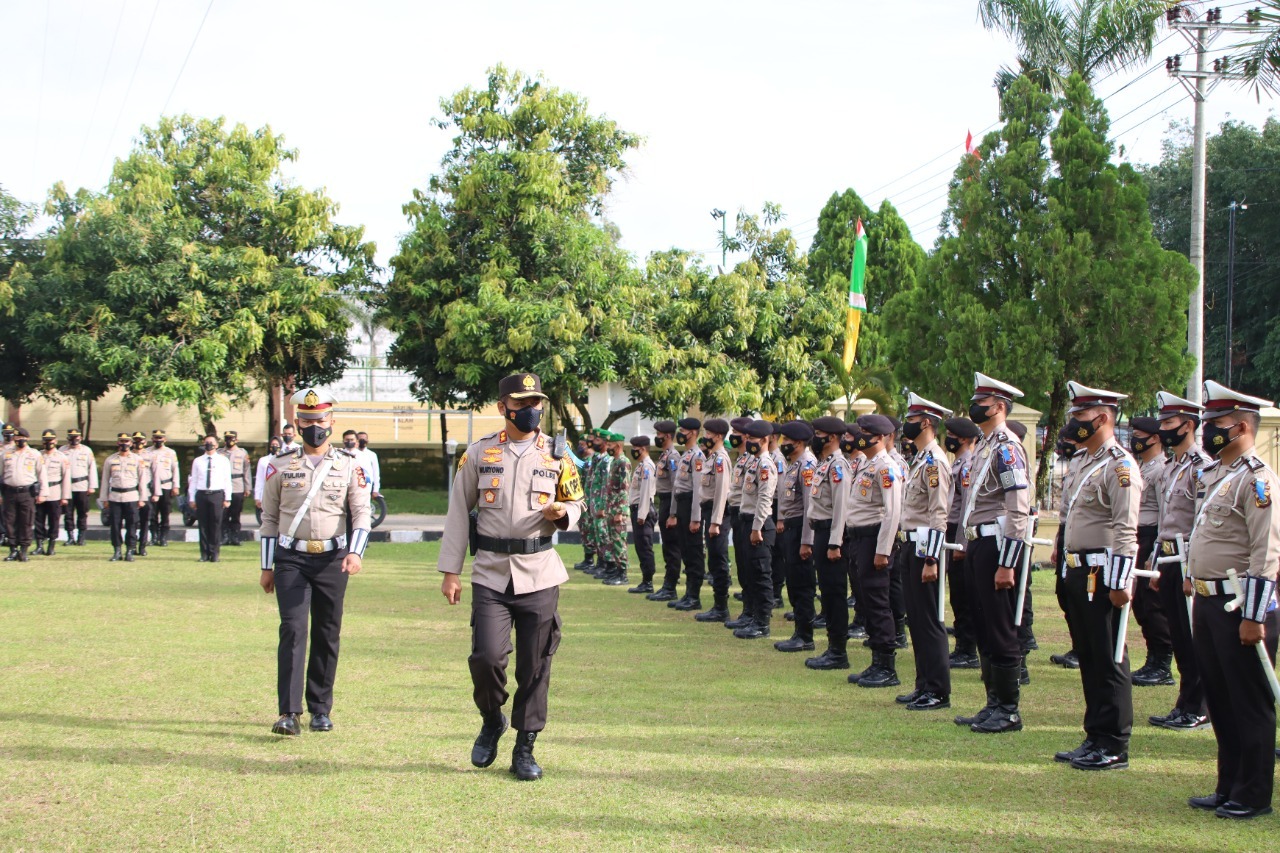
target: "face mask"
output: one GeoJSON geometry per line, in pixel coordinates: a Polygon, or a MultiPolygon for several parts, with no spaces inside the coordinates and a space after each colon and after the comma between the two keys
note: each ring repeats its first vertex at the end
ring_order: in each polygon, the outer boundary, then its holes
{"type": "Polygon", "coordinates": [[[274,444],[269,446],[269,453],[273,455],[277,454],[281,452],[281,446],[274,444]]]}
{"type": "Polygon", "coordinates": [[[739,435],[731,435],[728,440],[730,446],[735,449],[740,447],[743,443],[743,437],[739,435]]]}
{"type": "Polygon", "coordinates": [[[705,438],[700,439],[699,444],[705,451],[709,451],[714,447],[714,442],[712,439],[703,437],[705,438]]]}
{"type": "Polygon", "coordinates": [[[780,449],[784,456],[789,457],[796,451],[796,445],[792,443],[781,444],[780,449]]]}
{"type": "Polygon", "coordinates": [[[366,449],[368,444],[368,440],[358,440],[358,444],[361,449],[366,449]]]}
{"type": "Polygon", "coordinates": [[[332,433],[332,429],[328,427],[323,427],[316,425],[312,425],[303,428],[301,432],[305,443],[311,447],[318,447],[324,444],[328,439],[332,433]]]}
{"type": "Polygon", "coordinates": [[[630,451],[631,458],[638,460],[641,456],[641,450],[637,449],[634,449],[630,451]]]}
{"type": "Polygon", "coordinates": [[[514,426],[518,430],[523,433],[531,433],[537,429],[542,415],[541,408],[528,407],[519,410],[507,412],[507,418],[514,426]]]}
{"type": "Polygon", "coordinates": [[[810,449],[817,455],[821,455],[824,451],[827,442],[829,437],[822,437],[816,436],[810,440],[810,449]]]}
{"type": "Polygon", "coordinates": [[[20,436],[15,436],[14,440],[18,447],[26,447],[28,439],[20,436]]]}
{"type": "Polygon", "coordinates": [[[970,419],[976,424],[981,424],[990,419],[991,415],[989,407],[981,405],[975,402],[971,402],[968,413],[970,419]]]}
{"type": "Polygon", "coordinates": [[[230,448],[234,447],[237,442],[233,439],[224,439],[224,443],[225,447],[230,448]]]}
{"type": "Polygon", "coordinates": [[[947,436],[944,440],[944,447],[947,452],[954,454],[959,453],[961,445],[959,438],[952,436],[947,436]]]}
{"type": "Polygon", "coordinates": [[[1140,455],[1144,453],[1151,447],[1154,440],[1151,436],[1145,440],[1141,440],[1135,437],[1130,437],[1130,450],[1135,455],[1140,455]]]}
{"type": "Polygon", "coordinates": [[[676,439],[677,443],[682,446],[688,444],[688,436],[682,432],[677,434],[676,439]]]}
{"type": "Polygon", "coordinates": [[[70,437],[68,440],[69,445],[73,447],[79,445],[81,440],[80,437],[70,437]]]}
{"type": "Polygon", "coordinates": [[[1082,421],[1077,418],[1073,417],[1067,423],[1068,431],[1075,435],[1078,442],[1086,441],[1096,433],[1097,427],[1093,420],[1089,421],[1082,421]]]}
{"type": "Polygon", "coordinates": [[[119,452],[123,453],[130,450],[130,445],[127,443],[119,443],[117,446],[119,452]]]}
{"type": "Polygon", "coordinates": [[[857,449],[861,450],[869,455],[873,455],[877,451],[876,443],[878,439],[867,435],[860,435],[856,440],[857,449]]]}
{"type": "Polygon", "coordinates": [[[204,449],[206,453],[211,453],[217,450],[217,445],[213,443],[204,443],[204,449]]]}
{"type": "Polygon", "coordinates": [[[758,455],[761,451],[761,446],[759,442],[746,442],[746,450],[749,454],[758,455]]]}
{"type": "Polygon", "coordinates": [[[164,440],[154,440],[153,443],[154,447],[158,449],[162,448],[164,445],[164,440]]]}
{"type": "Polygon", "coordinates": [[[842,452],[847,454],[852,453],[857,449],[857,443],[855,440],[842,438],[839,445],[842,452]]]}
{"type": "Polygon", "coordinates": [[[605,446],[605,442],[592,442],[592,448],[595,453],[600,453],[604,452],[605,446]]]}
{"type": "Polygon", "coordinates": [[[56,445],[56,441],[51,439],[44,442],[44,447],[47,449],[53,449],[56,445]]]}
{"type": "Polygon", "coordinates": [[[1159,429],[1158,434],[1162,446],[1166,448],[1172,448],[1181,443],[1184,437],[1182,430],[1182,424],[1173,429],[1159,429]]]}
{"type": "Polygon", "coordinates": [[[902,435],[906,440],[913,441],[919,437],[923,428],[923,422],[905,422],[902,427],[902,435]]]}
{"type": "Polygon", "coordinates": [[[1078,449],[1076,445],[1070,443],[1065,441],[1060,441],[1055,445],[1056,454],[1066,459],[1072,459],[1076,454],[1078,449]]]}
{"type": "Polygon", "coordinates": [[[1230,436],[1230,432],[1236,425],[1224,428],[1218,426],[1214,423],[1206,423],[1203,428],[1205,450],[1212,456],[1216,458],[1227,445],[1234,441],[1235,437],[1230,436]]]}
{"type": "Polygon", "coordinates": [[[353,440],[344,440],[344,447],[349,450],[355,449],[357,443],[353,440]]]}
{"type": "Polygon", "coordinates": [[[655,440],[655,446],[660,449],[665,448],[667,443],[667,438],[663,436],[658,436],[655,440]]]}

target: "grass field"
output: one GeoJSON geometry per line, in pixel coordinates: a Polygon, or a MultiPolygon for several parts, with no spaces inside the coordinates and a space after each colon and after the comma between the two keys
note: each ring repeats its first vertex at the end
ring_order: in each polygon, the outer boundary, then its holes
{"type": "MultiPolygon", "coordinates": [[[[610,850],[614,849],[1263,850],[1275,848],[1277,817],[1236,825],[1187,808],[1185,797],[1212,791],[1214,744],[1211,732],[1173,733],[1145,726],[1146,715],[1170,709],[1174,688],[1135,690],[1137,725],[1128,771],[1092,775],[1052,763],[1052,751],[1078,745],[1081,707],[1078,675],[1049,665],[1048,653],[1066,648],[1047,573],[1036,573],[1039,643],[1023,705],[1028,730],[1005,736],[978,736],[951,724],[953,713],[975,711],[983,696],[975,671],[957,672],[953,711],[916,715],[893,705],[894,690],[867,690],[845,684],[844,673],[806,672],[799,656],[781,655],[764,642],[748,642],[576,573],[560,599],[566,634],[555,662],[549,725],[535,751],[547,774],[540,783],[516,783],[506,771],[512,737],[506,736],[495,767],[476,771],[467,760],[480,721],[470,700],[467,589],[462,607],[448,608],[438,593],[434,543],[374,546],[349,589],[332,733],[280,740],[268,732],[275,715],[276,604],[257,587],[256,547],[228,548],[217,566],[196,563],[196,545],[171,546],[133,564],[108,564],[105,546],[91,546],[4,567],[0,599],[0,847],[7,849],[447,849],[610,850]]],[[[905,683],[913,670],[908,652],[898,657],[905,683]]]]}
{"type": "Polygon", "coordinates": [[[448,493],[444,490],[384,489],[382,493],[387,500],[389,514],[414,514],[443,515],[447,513],[448,503],[448,493]]]}

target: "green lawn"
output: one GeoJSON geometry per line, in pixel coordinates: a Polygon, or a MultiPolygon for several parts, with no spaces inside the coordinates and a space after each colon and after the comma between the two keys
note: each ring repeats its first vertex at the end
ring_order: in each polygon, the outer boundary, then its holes
{"type": "Polygon", "coordinates": [[[448,493],[444,490],[384,489],[382,493],[387,501],[389,514],[416,514],[443,515],[447,513],[448,501],[448,493]]]}
{"type": "MultiPolygon", "coordinates": [[[[130,565],[106,563],[107,549],[96,544],[23,564],[4,564],[0,601],[0,848],[439,849],[610,850],[614,849],[1263,850],[1275,847],[1277,818],[1236,825],[1187,808],[1185,797],[1212,791],[1214,744],[1210,732],[1175,734],[1144,725],[1147,714],[1169,710],[1174,688],[1138,690],[1131,770],[1092,775],[1052,763],[1051,753],[1081,741],[1079,676],[1048,664],[1048,653],[1065,648],[1047,572],[1035,575],[1040,641],[1023,707],[1029,728],[1020,734],[979,737],[951,724],[952,713],[977,709],[982,694],[975,671],[957,672],[954,711],[916,715],[893,705],[893,691],[850,687],[841,673],[815,673],[762,642],[748,642],[576,573],[561,597],[566,634],[555,663],[550,722],[536,750],[548,776],[540,783],[516,783],[506,771],[511,735],[494,767],[476,771],[467,760],[479,720],[469,698],[467,608],[444,605],[434,569],[435,544],[375,545],[349,591],[332,734],[274,738],[276,608],[257,586],[256,548],[228,548],[217,566],[196,563],[196,545],[176,545],[130,565]]],[[[909,653],[898,658],[905,681],[912,671],[909,653]]]]}

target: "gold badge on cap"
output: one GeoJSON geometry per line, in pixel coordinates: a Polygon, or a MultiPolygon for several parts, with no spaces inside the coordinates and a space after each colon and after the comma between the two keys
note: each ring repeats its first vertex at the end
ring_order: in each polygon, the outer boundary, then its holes
{"type": "Polygon", "coordinates": [[[536,383],[534,378],[532,375],[526,374],[522,381],[523,386],[526,390],[530,390],[534,389],[536,383]]]}
{"type": "Polygon", "coordinates": [[[318,405],[320,401],[318,396],[314,390],[309,390],[305,396],[302,404],[308,407],[314,407],[318,405]]]}

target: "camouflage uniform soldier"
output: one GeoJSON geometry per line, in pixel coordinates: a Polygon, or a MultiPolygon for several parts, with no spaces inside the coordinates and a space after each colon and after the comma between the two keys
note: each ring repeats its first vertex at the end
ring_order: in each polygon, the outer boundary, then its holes
{"type": "Polygon", "coordinates": [[[590,481],[586,489],[586,497],[593,545],[598,556],[595,569],[589,572],[593,577],[604,579],[608,566],[607,549],[608,545],[605,518],[605,495],[608,485],[609,475],[613,461],[607,450],[607,441],[608,431],[593,429],[591,434],[596,456],[596,462],[590,474],[590,481]]]}
{"type": "Polygon", "coordinates": [[[622,444],[626,438],[621,434],[612,432],[607,435],[610,464],[609,473],[603,500],[604,514],[603,525],[610,570],[602,579],[606,585],[616,586],[625,585],[628,581],[627,529],[630,519],[628,502],[631,470],[629,461],[623,456],[622,444]]]}

